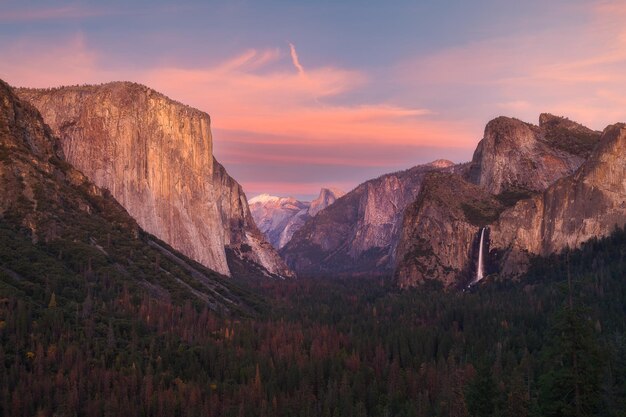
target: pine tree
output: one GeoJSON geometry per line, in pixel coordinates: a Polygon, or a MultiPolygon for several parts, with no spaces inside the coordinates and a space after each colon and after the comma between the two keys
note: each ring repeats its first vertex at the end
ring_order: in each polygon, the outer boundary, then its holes
{"type": "Polygon", "coordinates": [[[601,399],[600,377],[602,370],[600,354],[593,327],[590,321],[586,318],[583,310],[579,308],[572,309],[568,306],[558,313],[552,332],[552,339],[545,351],[544,367],[547,371],[539,379],[540,390],[539,405],[543,416],[564,417],[568,416],[579,417],[596,415],[601,399]]]}
{"type": "Polygon", "coordinates": [[[475,417],[489,417],[493,416],[494,412],[497,393],[496,385],[492,376],[491,371],[486,363],[478,366],[476,375],[469,385],[466,397],[468,411],[470,416],[475,417]]]}
{"type": "Polygon", "coordinates": [[[581,417],[597,415],[600,408],[602,396],[601,389],[602,362],[598,343],[592,321],[588,317],[588,312],[573,300],[572,280],[569,271],[569,255],[568,258],[568,290],[569,294],[567,302],[561,310],[557,313],[550,334],[550,340],[545,349],[543,358],[545,373],[539,378],[539,406],[542,416],[551,417],[581,417]]]}

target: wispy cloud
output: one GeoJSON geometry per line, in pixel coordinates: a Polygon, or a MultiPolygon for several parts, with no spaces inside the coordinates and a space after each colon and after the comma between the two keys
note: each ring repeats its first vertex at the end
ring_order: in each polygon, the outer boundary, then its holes
{"type": "Polygon", "coordinates": [[[305,72],[303,67],[300,63],[298,55],[294,44],[293,43],[289,43],[290,53],[291,58],[294,66],[297,70],[300,75],[305,75],[305,72]]]}
{"type": "Polygon", "coordinates": [[[447,106],[443,117],[452,118],[456,116],[471,117],[482,123],[486,117],[496,116],[497,111],[533,122],[540,112],[548,111],[564,115],[598,129],[625,118],[626,112],[623,99],[626,95],[626,29],[623,25],[626,9],[623,2],[593,2],[584,9],[586,22],[575,26],[546,28],[544,33],[510,35],[473,42],[444,49],[425,56],[411,58],[400,64],[395,75],[406,86],[409,93],[419,91],[424,102],[442,101],[447,106]]]}
{"type": "MultiPolygon", "coordinates": [[[[276,48],[246,50],[230,58],[206,67],[160,66],[138,70],[125,68],[119,63],[112,65],[108,58],[92,48],[82,34],[64,40],[54,39],[49,43],[25,39],[2,51],[4,59],[0,63],[0,77],[14,85],[42,87],[61,85],[105,82],[111,80],[127,79],[143,83],[175,99],[211,113],[218,157],[223,156],[228,166],[243,167],[258,163],[265,167],[250,176],[243,174],[241,179],[246,190],[251,189],[251,178],[257,183],[255,191],[279,164],[303,167],[332,166],[342,170],[350,167],[351,173],[374,168],[399,169],[415,163],[411,158],[418,156],[420,147],[435,142],[437,147],[467,146],[468,138],[474,139],[462,124],[434,120],[432,111],[424,108],[404,106],[384,101],[349,104],[342,97],[367,87],[371,80],[363,71],[329,66],[309,67],[304,77],[295,49],[287,51],[276,48]],[[300,70],[294,74],[292,65],[300,70]]],[[[273,189],[268,182],[266,190],[283,194],[286,189],[273,189]]],[[[319,188],[320,182],[311,182],[310,188],[319,188]]],[[[352,175],[351,185],[367,178],[356,179],[352,175]]],[[[336,178],[336,185],[346,185],[336,178]]]]}
{"type": "Polygon", "coordinates": [[[454,127],[426,121],[432,113],[429,109],[405,107],[383,102],[367,104],[342,105],[334,104],[335,99],[366,86],[369,81],[366,75],[358,71],[332,67],[310,68],[306,73],[306,77],[287,71],[278,58],[281,54],[272,54],[273,59],[267,61],[266,65],[247,66],[259,56],[264,56],[267,51],[249,51],[244,54],[211,68],[155,68],[141,75],[141,80],[149,85],[162,90],[173,97],[183,97],[187,102],[212,114],[214,126],[223,130],[244,131],[281,137],[293,141],[307,140],[312,146],[321,143],[362,143],[367,142],[382,143],[386,142],[419,144],[434,137],[456,140],[454,127]]]}
{"type": "Polygon", "coordinates": [[[374,169],[398,169],[441,156],[459,160],[469,156],[489,118],[502,114],[533,122],[542,110],[564,115],[600,130],[609,123],[626,119],[626,30],[621,23],[626,16],[626,9],[615,3],[603,2],[589,6],[587,23],[565,30],[559,28],[536,34],[510,35],[473,42],[410,58],[376,74],[352,68],[311,63],[304,68],[294,44],[289,43],[281,48],[259,48],[243,49],[227,58],[206,66],[185,64],[155,65],[148,68],[130,68],[93,48],[82,33],[63,39],[19,39],[1,46],[0,77],[15,85],[44,87],[62,84],[95,83],[123,79],[140,82],[211,114],[217,151],[229,167],[240,167],[241,179],[247,190],[253,180],[258,190],[265,179],[270,192],[281,193],[279,181],[271,177],[277,166],[308,167],[308,175],[333,167],[351,172],[372,173],[374,169]],[[377,83],[385,78],[396,91],[392,94],[382,93],[377,83]],[[253,163],[259,169],[253,173],[244,170],[253,163]]]}

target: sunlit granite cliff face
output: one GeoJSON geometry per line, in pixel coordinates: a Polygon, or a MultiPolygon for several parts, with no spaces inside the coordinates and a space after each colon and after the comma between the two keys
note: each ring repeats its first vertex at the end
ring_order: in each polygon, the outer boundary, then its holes
{"type": "Polygon", "coordinates": [[[395,272],[398,286],[406,288],[429,279],[436,279],[451,287],[462,277],[469,277],[473,268],[470,255],[476,252],[477,237],[481,227],[498,216],[502,209],[502,204],[497,198],[481,187],[464,180],[460,175],[434,172],[427,175],[423,182],[422,189],[415,202],[408,206],[405,212],[397,253],[398,265],[395,272]]]}
{"type": "Polygon", "coordinates": [[[453,171],[461,169],[449,161],[440,160],[432,163],[418,166],[405,171],[385,175],[363,183],[309,220],[280,251],[287,263],[299,273],[307,275],[317,275],[330,273],[361,274],[366,275],[388,273],[393,270],[396,246],[400,235],[404,210],[417,197],[422,185],[422,181],[427,173],[433,171],[453,171]]]}
{"type": "Polygon", "coordinates": [[[548,188],[545,192],[519,202],[512,208],[503,212],[498,221],[491,226],[491,248],[502,252],[500,270],[506,274],[514,274],[523,270],[529,255],[540,255],[545,256],[559,251],[567,247],[576,248],[582,243],[594,237],[602,237],[611,233],[616,226],[623,227],[626,223],[626,125],[620,123],[607,127],[604,131],[599,143],[586,162],[572,175],[561,179],[548,188]]]}
{"type": "Polygon", "coordinates": [[[291,197],[281,197],[264,194],[255,197],[249,200],[250,209],[253,217],[260,230],[262,231],[273,246],[278,249],[284,247],[291,239],[294,233],[302,227],[306,221],[333,203],[346,193],[339,190],[331,188],[322,188],[317,198],[312,201],[301,201],[291,197]]]}
{"type": "Polygon", "coordinates": [[[514,276],[526,270],[531,255],[548,255],[569,247],[576,247],[588,239],[609,235],[616,225],[622,227],[626,222],[626,156],[624,124],[610,126],[601,134],[569,120],[543,113],[538,127],[513,119],[500,117],[489,123],[468,170],[461,176],[445,178],[429,177],[416,200],[405,213],[402,237],[399,245],[395,275],[398,284],[403,287],[414,286],[428,279],[441,280],[447,286],[464,285],[475,279],[479,236],[482,228],[486,227],[485,260],[487,273],[496,272],[505,276],[514,276]]]}
{"type": "Polygon", "coordinates": [[[260,264],[271,273],[286,276],[291,274],[275,251],[265,240],[252,221],[245,196],[240,187],[213,158],[209,115],[171,100],[161,94],[141,85],[125,82],[116,82],[98,86],[67,87],[52,89],[19,89],[18,94],[36,107],[59,138],[68,161],[82,171],[97,185],[108,190],[137,221],[140,226],[191,258],[216,271],[229,275],[229,268],[225,249],[260,264]]]}
{"type": "Polygon", "coordinates": [[[224,314],[253,311],[227,278],[198,264],[141,229],[136,222],[108,191],[98,187],[66,160],[60,143],[34,107],[16,96],[13,89],[0,79],[0,238],[2,245],[0,252],[0,273],[4,294],[23,294],[36,300],[45,291],[56,290],[59,302],[67,303],[71,300],[82,299],[83,290],[96,287],[95,280],[111,288],[124,288],[133,294],[138,290],[152,298],[166,300],[195,299],[209,308],[224,314]]]}
{"type": "Polygon", "coordinates": [[[600,132],[595,132],[583,126],[566,119],[543,113],[540,117],[539,127],[513,118],[499,117],[489,122],[485,129],[484,138],[479,142],[472,161],[467,178],[495,195],[511,189],[535,191],[542,191],[561,177],[572,174],[583,162],[600,137],[600,132]]]}

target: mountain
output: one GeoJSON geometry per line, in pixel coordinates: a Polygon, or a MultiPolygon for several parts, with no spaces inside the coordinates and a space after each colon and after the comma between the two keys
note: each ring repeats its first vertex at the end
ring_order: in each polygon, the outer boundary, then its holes
{"type": "Polygon", "coordinates": [[[306,202],[300,201],[292,197],[285,197],[271,196],[267,194],[262,194],[249,200],[250,209],[253,217],[258,227],[265,235],[268,240],[275,248],[279,249],[286,244],[296,230],[304,224],[306,218],[308,218],[308,210],[310,206],[310,202],[306,202]]]}
{"type": "Polygon", "coordinates": [[[385,175],[363,183],[309,220],[295,233],[290,241],[281,249],[281,253],[289,266],[299,273],[307,275],[334,274],[373,274],[386,273],[393,269],[396,246],[400,236],[403,212],[406,206],[415,200],[421,188],[422,181],[427,173],[432,171],[455,172],[462,168],[449,161],[439,160],[428,164],[422,165],[403,171],[385,175]]]}
{"type": "Polygon", "coordinates": [[[322,210],[332,204],[345,193],[337,189],[331,188],[322,188],[318,197],[311,202],[297,200],[292,197],[283,197],[271,196],[267,194],[262,194],[249,200],[250,209],[253,217],[258,227],[265,235],[269,241],[275,248],[279,249],[286,245],[296,231],[300,229],[309,218],[313,217],[322,210]]]}
{"type": "Polygon", "coordinates": [[[607,127],[603,132],[599,143],[586,161],[575,173],[556,182],[543,193],[534,195],[529,199],[521,201],[510,209],[502,213],[499,219],[490,226],[491,244],[490,251],[500,255],[499,266],[504,273],[515,274],[525,270],[528,257],[534,255],[546,256],[560,251],[566,248],[578,248],[584,242],[591,239],[607,236],[614,231],[616,227],[623,227],[626,221],[626,126],[623,122],[607,127]]]}
{"type": "Polygon", "coordinates": [[[322,188],[317,198],[312,201],[309,208],[308,213],[311,217],[315,216],[321,211],[335,202],[339,198],[346,194],[344,192],[335,188],[322,188]]]}
{"type": "Polygon", "coordinates": [[[395,273],[398,286],[405,288],[435,277],[447,287],[456,284],[459,280],[468,281],[472,272],[476,270],[475,266],[468,261],[468,254],[476,253],[480,228],[483,224],[496,217],[502,210],[502,203],[494,196],[480,186],[467,182],[458,174],[434,172],[428,174],[423,182],[422,189],[416,200],[405,210],[397,252],[397,265],[395,273]]]}
{"type": "Polygon", "coordinates": [[[406,212],[398,254],[395,276],[399,285],[405,287],[417,285],[427,279],[442,280],[447,286],[464,285],[476,278],[480,237],[485,227],[484,247],[486,272],[515,277],[527,269],[531,257],[552,255],[568,247],[577,247],[589,239],[606,236],[626,223],[626,172],[624,158],[626,132],[621,124],[610,126],[600,134],[563,118],[542,113],[538,127],[514,119],[498,118],[487,125],[484,139],[480,142],[467,172],[443,180],[434,176],[427,180],[424,190],[406,212]]]}
{"type": "Polygon", "coordinates": [[[255,225],[249,210],[246,198],[240,186],[213,157],[209,115],[174,101],[155,91],[141,85],[127,82],[116,82],[95,86],[79,86],[50,89],[17,89],[20,97],[35,106],[60,140],[68,162],[80,170],[99,187],[107,189],[144,229],[196,261],[222,274],[230,275],[228,254],[264,269],[271,274],[286,276],[293,275],[255,225]]]}
{"type": "MultiPolygon", "coordinates": [[[[536,261],[520,282],[509,281],[461,294],[442,291],[440,282],[428,283],[417,291],[399,292],[376,279],[262,280],[255,287],[273,302],[253,305],[261,300],[230,280],[185,257],[143,230],[106,189],[100,189],[64,159],[63,149],[35,108],[17,98],[7,85],[0,82],[0,385],[0,416],[280,416],[293,414],[350,416],[435,415],[504,415],[555,415],[554,410],[570,410],[580,397],[585,415],[618,415],[626,408],[626,318],[624,314],[626,231],[617,229],[610,237],[582,244],[580,249],[536,261]]],[[[509,229],[496,230],[498,222],[531,230],[541,212],[577,219],[592,215],[581,230],[592,235],[624,217],[626,125],[610,126],[578,171],[549,186],[546,191],[514,202],[513,193],[495,195],[465,179],[464,165],[426,171],[414,208],[436,238],[441,222],[452,222],[440,249],[454,258],[456,236],[471,240],[472,230],[489,223],[492,235],[506,236],[509,229]],[[518,213],[506,221],[506,213],[518,213]]],[[[553,230],[542,228],[545,242],[558,241],[557,230],[573,235],[566,221],[553,230]]],[[[343,202],[343,197],[318,216],[343,202]]]]}
{"type": "Polygon", "coordinates": [[[567,119],[545,113],[540,115],[538,126],[507,117],[499,117],[489,122],[485,128],[484,137],[479,143],[473,157],[467,177],[472,182],[481,186],[492,193],[497,194],[510,190],[542,191],[561,177],[572,174],[584,161],[600,138],[600,132],[596,132],[567,119]]]}
{"type": "Polygon", "coordinates": [[[238,289],[225,277],[194,262],[143,230],[109,192],[97,186],[67,162],[60,143],[34,107],[18,98],[5,82],[0,81],[0,235],[0,287],[2,294],[29,297],[34,303],[47,305],[52,292],[59,304],[82,303],[85,297],[97,292],[106,299],[121,293],[124,288],[132,294],[145,293],[156,299],[177,301],[194,300],[215,310],[226,312],[249,310],[238,289]]]}

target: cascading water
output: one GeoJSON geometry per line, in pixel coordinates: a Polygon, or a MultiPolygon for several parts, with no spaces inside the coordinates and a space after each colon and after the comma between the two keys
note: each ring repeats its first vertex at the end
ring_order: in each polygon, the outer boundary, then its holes
{"type": "Polygon", "coordinates": [[[483,252],[484,248],[484,237],[486,228],[484,226],[481,231],[481,234],[479,246],[479,251],[478,264],[476,276],[475,281],[476,282],[480,281],[484,276],[484,256],[483,252]]]}

